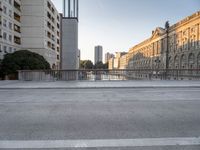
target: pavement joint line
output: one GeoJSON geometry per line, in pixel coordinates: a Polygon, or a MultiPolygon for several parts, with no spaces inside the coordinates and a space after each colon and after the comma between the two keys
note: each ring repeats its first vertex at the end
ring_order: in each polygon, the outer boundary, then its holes
{"type": "Polygon", "coordinates": [[[112,139],[92,140],[57,140],[37,141],[0,141],[0,148],[9,149],[38,149],[59,148],[101,148],[122,147],[144,147],[169,146],[200,146],[200,137],[192,137],[180,138],[176,137],[178,138],[155,138],[135,139],[112,139]]]}
{"type": "Polygon", "coordinates": [[[131,87],[116,86],[118,87],[12,87],[6,88],[8,87],[3,88],[5,87],[0,87],[0,90],[9,90],[24,89],[140,89],[151,88],[158,89],[162,88],[164,89],[169,88],[173,89],[174,88],[200,88],[200,86],[140,86],[136,87],[138,86],[133,87],[129,86],[131,87]]]}

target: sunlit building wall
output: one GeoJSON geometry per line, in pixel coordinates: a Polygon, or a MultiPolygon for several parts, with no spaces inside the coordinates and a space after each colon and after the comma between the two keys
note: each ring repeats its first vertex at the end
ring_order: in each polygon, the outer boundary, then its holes
{"type": "Polygon", "coordinates": [[[133,69],[165,69],[167,65],[166,63],[169,62],[169,69],[189,69],[200,68],[200,12],[197,12],[192,15],[169,27],[169,34],[167,35],[166,29],[159,27],[152,32],[152,36],[148,39],[130,49],[128,55],[128,68],[133,69]],[[168,57],[168,61],[166,61],[167,55],[168,57]]]}

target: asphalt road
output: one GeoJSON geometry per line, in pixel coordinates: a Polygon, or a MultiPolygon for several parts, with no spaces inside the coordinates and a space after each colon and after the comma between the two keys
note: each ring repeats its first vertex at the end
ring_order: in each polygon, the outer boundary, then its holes
{"type": "MultiPolygon", "coordinates": [[[[196,138],[200,137],[200,88],[194,88],[130,88],[122,89],[116,89],[43,89],[38,90],[30,89],[0,90],[0,149],[3,148],[1,142],[24,141],[41,141],[70,140],[84,140],[82,142],[94,140],[106,140],[102,143],[108,143],[110,139],[118,140],[133,139],[139,139],[156,140],[162,139],[161,143],[168,138],[191,138],[196,138]]],[[[98,150],[185,150],[200,150],[200,145],[196,144],[176,145],[169,146],[169,145],[147,145],[144,140],[142,147],[137,145],[129,147],[127,141],[127,147],[112,147],[106,148],[106,144],[104,148],[99,147],[87,148],[87,145],[83,145],[81,149],[98,150]]],[[[58,150],[74,150],[79,148],[65,147],[58,150]]]]}

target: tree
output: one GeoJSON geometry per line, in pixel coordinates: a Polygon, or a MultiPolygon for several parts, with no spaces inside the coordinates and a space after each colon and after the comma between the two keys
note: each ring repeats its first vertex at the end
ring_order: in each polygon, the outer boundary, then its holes
{"type": "Polygon", "coordinates": [[[80,69],[93,69],[93,65],[92,61],[88,60],[82,60],[80,63],[80,69]]]}
{"type": "Polygon", "coordinates": [[[45,70],[50,69],[50,65],[44,58],[44,57],[36,53],[31,52],[27,50],[19,50],[21,51],[17,51],[11,54],[6,54],[2,62],[1,67],[3,75],[4,76],[10,76],[17,75],[17,70],[45,70]]]}
{"type": "Polygon", "coordinates": [[[104,69],[108,69],[109,67],[109,63],[108,62],[104,64],[104,69]]]}
{"type": "Polygon", "coordinates": [[[94,67],[96,69],[104,69],[104,65],[103,62],[99,61],[101,62],[97,62],[94,67]]]}

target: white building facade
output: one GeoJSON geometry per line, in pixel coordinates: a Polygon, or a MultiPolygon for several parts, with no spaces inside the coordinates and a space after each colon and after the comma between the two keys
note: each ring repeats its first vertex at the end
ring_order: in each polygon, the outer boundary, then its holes
{"type": "Polygon", "coordinates": [[[53,69],[60,69],[60,62],[61,40],[60,26],[61,19],[60,15],[53,4],[50,0],[1,0],[0,3],[0,59],[2,59],[6,53],[11,53],[17,50],[26,49],[39,54],[43,56],[50,64],[53,69]]]}
{"type": "Polygon", "coordinates": [[[0,59],[3,59],[4,55],[8,53],[12,53],[21,48],[21,1],[19,0],[1,0],[0,3],[0,59]]]}
{"type": "Polygon", "coordinates": [[[22,22],[22,33],[21,31],[22,39],[22,49],[27,49],[33,52],[35,52],[43,56],[50,64],[53,69],[59,69],[60,67],[60,48],[61,50],[60,25],[61,19],[60,15],[53,4],[50,0],[21,0],[22,2],[22,14],[21,18],[22,22]]]}

